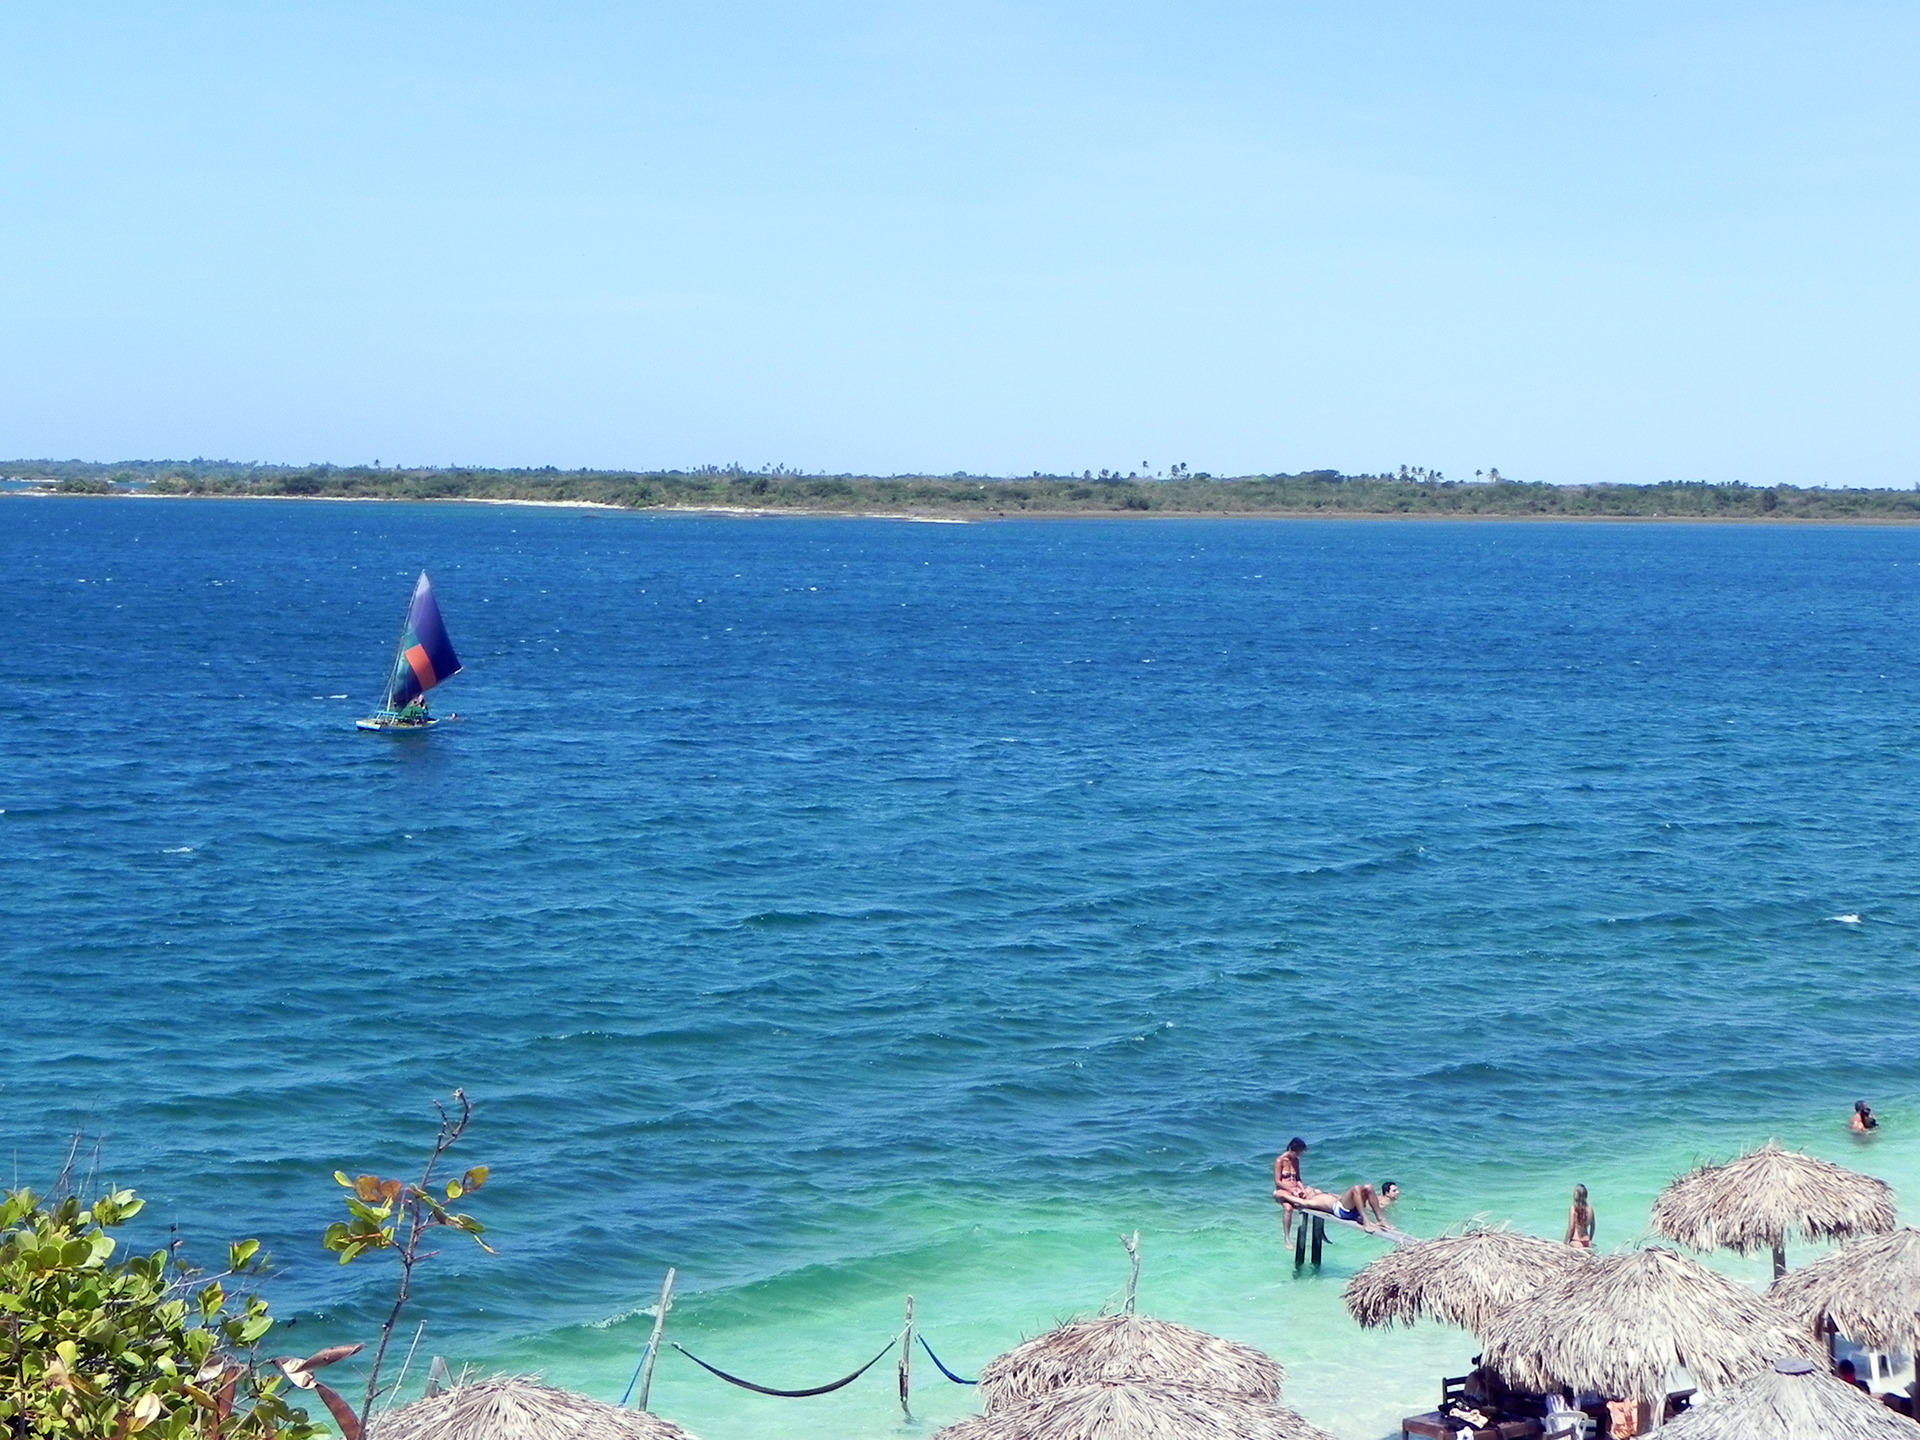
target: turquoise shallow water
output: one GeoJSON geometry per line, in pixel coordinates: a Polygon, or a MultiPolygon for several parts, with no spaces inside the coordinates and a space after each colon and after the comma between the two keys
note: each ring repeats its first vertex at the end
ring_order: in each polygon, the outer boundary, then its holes
{"type": "MultiPolygon", "coordinates": [[[[1593,1187],[1604,1245],[1633,1242],[1667,1177],[1771,1135],[1913,1186],[1916,1167],[1914,629],[1920,537],[1915,529],[1312,522],[1055,522],[962,527],[827,519],[756,520],[477,506],[6,499],[0,517],[0,946],[17,1022],[0,1057],[0,1112],[20,1179],[50,1175],[76,1129],[192,1239],[260,1233],[281,1263],[273,1298],[317,1343],[367,1334],[380,1287],[317,1251],[337,1168],[395,1170],[421,1145],[431,1096],[464,1085],[481,1107],[468,1158],[495,1167],[479,1203],[502,1253],[442,1256],[415,1311],[452,1362],[528,1369],[618,1400],[665,1265],[683,1274],[671,1332],[703,1357],[773,1386],[819,1384],[879,1349],[910,1291],[932,1343],[964,1375],[1023,1335],[1116,1298],[1127,1268],[1116,1235],[1144,1232],[1143,1308],[1261,1344],[1289,1367],[1288,1402],[1350,1440],[1385,1435],[1472,1352],[1454,1331],[1361,1333],[1343,1318],[1338,1288],[1379,1242],[1340,1235],[1321,1273],[1294,1276],[1267,1196],[1273,1151],[1294,1132],[1310,1138],[1309,1179],[1399,1179],[1405,1228],[1428,1234],[1478,1215],[1556,1234],[1572,1182],[1593,1187]],[[466,721],[407,741],[358,734],[414,572],[430,568],[467,670],[440,694],[466,721]],[[1888,1117],[1884,1135],[1856,1146],[1840,1124],[1859,1095],[1888,1117]]],[[[729,1389],[668,1353],[654,1407],[707,1437],[919,1435],[974,1403],[920,1362],[910,1425],[880,1371],[830,1398],[780,1402],[729,1389]]]]}

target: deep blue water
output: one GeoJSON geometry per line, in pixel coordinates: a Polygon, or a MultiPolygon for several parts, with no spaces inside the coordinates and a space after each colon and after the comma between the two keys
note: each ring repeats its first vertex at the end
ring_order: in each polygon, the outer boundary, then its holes
{"type": "MultiPolygon", "coordinates": [[[[1273,1250],[1264,1173],[1288,1134],[1314,1139],[1311,1179],[1392,1173],[1409,1189],[1408,1226],[1436,1229],[1492,1204],[1549,1228],[1570,1180],[1613,1172],[1635,1197],[1699,1149],[1812,1128],[1862,1094],[1895,1121],[1920,1115],[1914,754],[1920,530],[1886,527],[1216,521],[923,524],[420,505],[0,498],[0,953],[15,1022],[0,1061],[0,1112],[18,1178],[44,1181],[77,1131],[191,1237],[262,1233],[283,1263],[275,1303],[330,1339],[365,1331],[374,1272],[337,1270],[312,1242],[335,1202],[331,1171],[401,1167],[429,1135],[431,1097],[463,1085],[480,1107],[465,1153],[497,1177],[478,1203],[502,1254],[444,1256],[421,1304],[441,1350],[566,1368],[617,1399],[642,1320],[605,1327],[680,1265],[689,1332],[722,1349],[789,1305],[810,1332],[778,1354],[825,1372],[843,1351],[835,1314],[972,1265],[946,1298],[956,1343],[982,1351],[1103,1294],[1032,1293],[1035,1274],[1108,1275],[1107,1251],[1072,1247],[1148,1215],[1197,1309],[1216,1259],[1273,1250]],[[428,568],[467,669],[437,695],[462,721],[404,740],[359,734],[415,572],[428,568]]],[[[1283,1287],[1228,1314],[1322,1334],[1289,1362],[1310,1387],[1332,1310],[1283,1287]]],[[[708,1437],[764,1429],[687,1378],[679,1394],[708,1437]]],[[[1872,1167],[1897,1178],[1913,1162],[1889,1140],[1872,1167]]]]}

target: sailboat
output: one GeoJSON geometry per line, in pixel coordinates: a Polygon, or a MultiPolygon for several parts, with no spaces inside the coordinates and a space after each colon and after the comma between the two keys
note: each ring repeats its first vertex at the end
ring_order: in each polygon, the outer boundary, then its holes
{"type": "Polygon", "coordinates": [[[427,573],[422,571],[415,585],[396,648],[382,710],[357,722],[359,730],[408,733],[423,730],[440,722],[429,713],[425,693],[457,673],[462,667],[447,634],[427,573]]]}

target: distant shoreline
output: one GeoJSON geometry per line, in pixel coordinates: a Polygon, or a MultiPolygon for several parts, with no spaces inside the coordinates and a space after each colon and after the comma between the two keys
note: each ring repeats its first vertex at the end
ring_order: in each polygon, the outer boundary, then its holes
{"type": "Polygon", "coordinates": [[[340,495],[114,490],[103,493],[38,487],[0,490],[0,498],[71,500],[218,500],[401,504],[451,503],[550,509],[580,509],[642,514],[720,515],[741,518],[842,518],[940,524],[968,524],[1025,521],[1106,520],[1129,522],[1164,520],[1289,520],[1426,522],[1689,524],[1768,526],[1920,526],[1920,514],[1732,514],[1688,513],[1666,514],[1475,511],[1412,511],[1330,507],[1214,510],[1150,509],[1024,509],[958,512],[949,510],[891,511],[820,506],[747,506],[716,504],[674,503],[639,506],[600,500],[482,496],[340,495]]]}

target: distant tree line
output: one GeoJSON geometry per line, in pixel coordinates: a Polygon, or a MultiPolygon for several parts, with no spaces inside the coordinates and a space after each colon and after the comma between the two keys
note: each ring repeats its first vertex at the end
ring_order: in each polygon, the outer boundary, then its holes
{"type": "Polygon", "coordinates": [[[1920,519],[1920,490],[1678,482],[1563,486],[1506,479],[1493,469],[1470,481],[1450,481],[1438,472],[1410,466],[1391,474],[1347,475],[1331,470],[1224,478],[1173,467],[1165,479],[1141,479],[1111,471],[1005,478],[964,475],[811,475],[772,464],[753,471],[737,465],[654,471],[265,465],[196,459],[190,461],[62,462],[40,460],[0,462],[0,477],[73,494],[147,493],[173,495],[311,497],[413,500],[476,499],[589,502],[631,508],[722,508],[988,516],[1024,513],[1302,514],[1825,519],[1920,519]]]}

